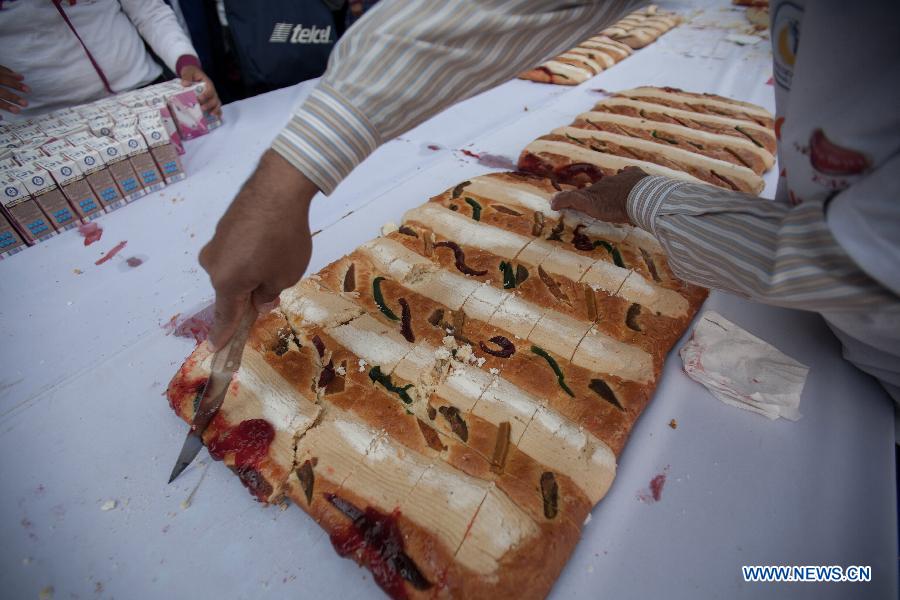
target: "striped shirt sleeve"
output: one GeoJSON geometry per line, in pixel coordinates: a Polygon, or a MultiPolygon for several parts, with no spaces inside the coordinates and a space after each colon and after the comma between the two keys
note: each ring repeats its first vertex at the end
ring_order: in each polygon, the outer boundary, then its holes
{"type": "Polygon", "coordinates": [[[549,2],[545,0],[382,0],[348,31],[333,50],[325,76],[273,142],[274,149],[329,195],[343,178],[382,143],[410,129],[449,106],[492,87],[589,37],[640,3],[633,0],[571,0],[567,2],[549,2]]]}
{"type": "Polygon", "coordinates": [[[792,308],[817,311],[858,311],[897,302],[896,296],[862,270],[833,238],[821,203],[809,202],[794,206],[782,201],[771,201],[702,184],[689,183],[651,175],[639,181],[629,195],[627,209],[631,220],[640,227],[653,233],[668,253],[670,267],[678,277],[688,282],[733,293],[756,301],[792,308]]]}

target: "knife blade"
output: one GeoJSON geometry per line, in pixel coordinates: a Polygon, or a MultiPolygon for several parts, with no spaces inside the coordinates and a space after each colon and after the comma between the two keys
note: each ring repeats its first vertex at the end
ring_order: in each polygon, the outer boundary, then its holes
{"type": "Polygon", "coordinates": [[[250,329],[259,314],[251,304],[245,312],[235,332],[229,341],[213,355],[209,376],[201,394],[201,399],[190,428],[169,479],[169,483],[175,480],[193,460],[203,446],[202,437],[207,426],[222,404],[233,377],[240,367],[244,347],[249,335],[250,329]]]}

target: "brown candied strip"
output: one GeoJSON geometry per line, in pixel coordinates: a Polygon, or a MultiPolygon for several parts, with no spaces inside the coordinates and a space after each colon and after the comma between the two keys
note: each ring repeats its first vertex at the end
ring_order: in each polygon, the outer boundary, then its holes
{"type": "Polygon", "coordinates": [[[450,249],[454,254],[456,268],[465,275],[478,276],[483,276],[487,274],[487,271],[483,270],[475,270],[466,265],[465,260],[465,254],[459,245],[451,241],[443,241],[434,243],[434,247],[445,247],[450,249]]]}
{"type": "Polygon", "coordinates": [[[502,474],[504,470],[510,446],[510,437],[511,427],[509,421],[504,421],[499,424],[498,428],[498,432],[493,455],[491,461],[491,470],[497,474],[502,474]]]}
{"type": "Polygon", "coordinates": [[[516,351],[514,344],[507,338],[503,336],[493,336],[488,341],[493,344],[497,345],[500,349],[496,350],[492,349],[487,346],[484,341],[479,342],[480,349],[484,352],[500,358],[510,358],[516,351]]]}
{"type": "Polygon", "coordinates": [[[400,298],[398,301],[402,309],[401,322],[401,332],[403,336],[408,342],[413,343],[415,342],[415,337],[412,330],[411,323],[411,310],[409,304],[405,298],[400,298]]]}

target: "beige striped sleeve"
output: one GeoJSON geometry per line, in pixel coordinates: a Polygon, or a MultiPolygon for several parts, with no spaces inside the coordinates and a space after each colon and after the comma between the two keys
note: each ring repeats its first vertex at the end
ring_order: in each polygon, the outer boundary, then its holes
{"type": "Polygon", "coordinates": [[[573,0],[565,3],[542,0],[382,0],[337,43],[322,80],[275,139],[272,147],[328,195],[344,177],[382,143],[410,129],[449,106],[492,87],[570,47],[617,19],[639,2],[632,0],[573,0]]]}
{"type": "Polygon", "coordinates": [[[818,311],[862,310],[896,301],[896,296],[864,272],[832,237],[821,203],[807,202],[794,207],[783,201],[771,201],[702,184],[688,183],[658,176],[641,179],[629,195],[627,209],[632,222],[654,234],[667,251],[672,271],[686,282],[734,293],[760,302],[793,308],[818,311]]]}

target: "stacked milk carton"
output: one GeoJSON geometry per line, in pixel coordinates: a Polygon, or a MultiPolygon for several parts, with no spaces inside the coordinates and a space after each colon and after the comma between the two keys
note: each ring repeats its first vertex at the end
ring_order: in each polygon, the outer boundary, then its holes
{"type": "Polygon", "coordinates": [[[0,259],[118,208],[185,177],[179,155],[184,153],[183,140],[198,137],[221,125],[219,117],[202,111],[197,98],[203,90],[202,84],[185,88],[178,79],[103,99],[94,103],[60,110],[34,118],[0,125],[0,259]]]}

